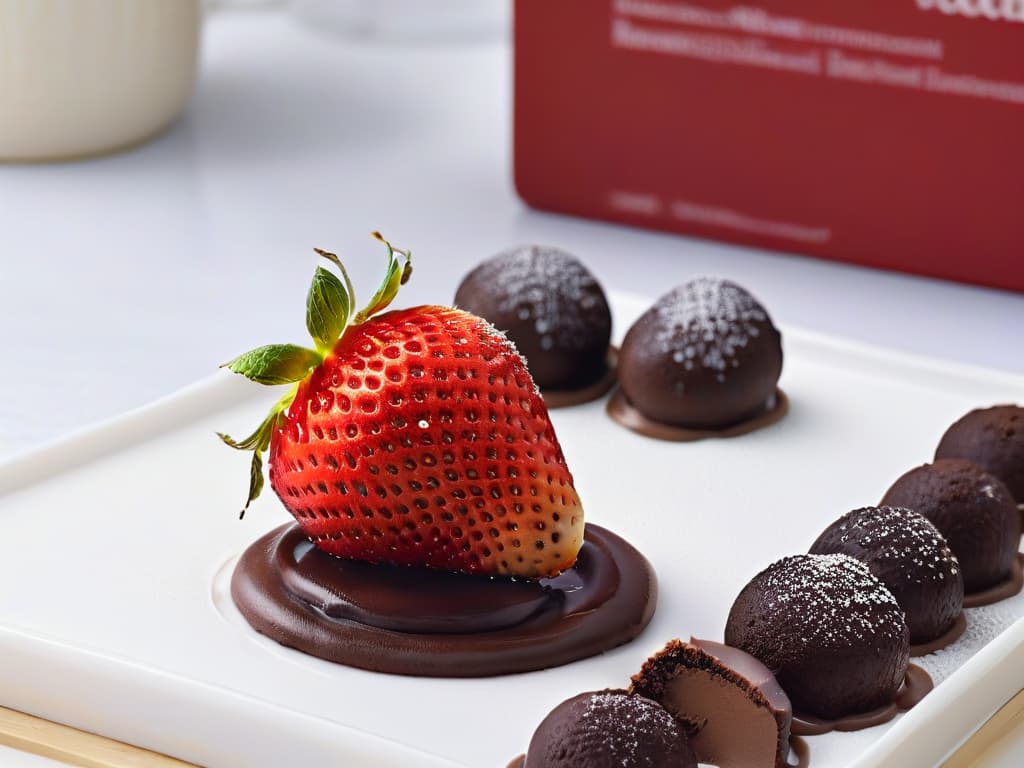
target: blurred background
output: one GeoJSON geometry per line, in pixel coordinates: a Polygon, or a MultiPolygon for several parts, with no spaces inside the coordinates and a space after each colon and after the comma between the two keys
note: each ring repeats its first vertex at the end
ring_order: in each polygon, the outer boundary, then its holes
{"type": "MultiPolygon", "coordinates": [[[[401,294],[403,303],[449,303],[462,276],[482,260],[515,244],[555,245],[577,255],[609,290],[652,300],[700,274],[727,277],[752,290],[780,324],[941,361],[1024,373],[1024,155],[1017,150],[1024,127],[1024,62],[1020,19],[971,17],[967,2],[813,3],[808,0],[604,0],[0,0],[0,326],[6,354],[0,385],[0,461],[161,399],[217,371],[218,365],[260,344],[305,340],[304,301],[318,246],[340,254],[363,298],[378,284],[384,257],[372,229],[414,253],[416,276],[401,294]]],[[[0,749],[2,765],[41,766],[50,762],[0,749]]],[[[1006,763],[1020,766],[1020,728],[1006,763]]]]}
{"type": "MultiPolygon", "coordinates": [[[[142,405],[214,372],[219,364],[256,344],[303,339],[303,302],[317,246],[342,254],[364,294],[377,279],[382,254],[367,234],[375,228],[416,256],[417,275],[403,295],[408,302],[449,303],[460,278],[479,261],[511,245],[536,242],[564,247],[584,260],[608,288],[654,298],[700,273],[732,277],[759,295],[778,321],[945,360],[1024,371],[1021,336],[1024,302],[1020,294],[788,255],[793,248],[756,248],[534,210],[519,199],[513,179],[513,8],[506,0],[228,2],[0,0],[0,185],[0,318],[8,351],[0,391],[0,456],[8,456],[142,405]]],[[[597,66],[578,90],[600,102],[603,76],[597,66]]],[[[628,165],[612,149],[594,157],[593,164],[628,165]]],[[[555,136],[550,152],[574,148],[579,136],[555,136]]],[[[572,35],[561,37],[566,62],[579,61],[572,35]]],[[[714,99],[684,103],[698,117],[714,99]]],[[[606,41],[608,18],[603,15],[597,35],[606,41]]],[[[519,51],[521,62],[537,61],[531,49],[519,51]]],[[[543,128],[545,115],[531,113],[530,122],[543,128]]]]}

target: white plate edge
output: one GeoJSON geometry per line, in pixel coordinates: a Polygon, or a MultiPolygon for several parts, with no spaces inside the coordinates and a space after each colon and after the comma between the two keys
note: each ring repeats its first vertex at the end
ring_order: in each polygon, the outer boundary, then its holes
{"type": "Polygon", "coordinates": [[[850,768],[884,768],[896,765],[918,765],[924,756],[937,766],[951,755],[1004,705],[1020,692],[1024,679],[1024,617],[1006,629],[973,656],[888,729],[850,768]],[[964,727],[966,719],[976,725],[968,729],[964,727]]]}
{"type": "Polygon", "coordinates": [[[0,666],[0,684],[5,704],[27,713],[100,734],[201,765],[243,765],[266,758],[268,749],[288,752],[288,764],[324,765],[325,756],[333,755],[344,762],[330,764],[401,768],[414,764],[426,768],[461,768],[465,766],[404,744],[392,738],[383,738],[345,725],[303,713],[228,688],[216,686],[97,651],[80,648],[34,633],[0,626],[0,652],[6,662],[0,666]],[[158,688],[166,709],[175,712],[174,729],[154,720],[135,733],[125,733],[119,708],[148,695],[139,691],[158,688]],[[84,695],[66,696],[69,680],[81,695],[92,689],[115,688],[123,694],[116,699],[84,695]],[[288,733],[287,745],[279,741],[282,733],[288,733]]]}
{"type": "MultiPolygon", "coordinates": [[[[88,425],[29,449],[16,453],[0,462],[0,496],[25,488],[137,444],[157,435],[164,434],[231,406],[268,393],[242,377],[222,372],[217,372],[147,404],[93,424],[88,425]]],[[[268,397],[268,405],[274,398],[268,397]]]]}

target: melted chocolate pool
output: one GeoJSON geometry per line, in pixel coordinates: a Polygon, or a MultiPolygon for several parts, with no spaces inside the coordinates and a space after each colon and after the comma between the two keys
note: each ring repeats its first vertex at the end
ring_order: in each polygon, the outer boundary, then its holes
{"type": "Polygon", "coordinates": [[[689,428],[657,422],[646,416],[633,406],[620,387],[611,397],[606,407],[607,414],[614,420],[631,430],[647,437],[672,442],[692,442],[709,438],[727,438],[738,437],[772,425],[784,418],[789,411],[789,399],[782,390],[778,389],[760,413],[737,424],[718,429],[689,428]]]}
{"type": "Polygon", "coordinates": [[[792,733],[803,736],[813,736],[835,731],[854,731],[872,727],[888,722],[894,718],[898,712],[909,710],[921,701],[933,688],[933,683],[927,672],[914,664],[910,664],[907,669],[904,682],[892,703],[868,712],[851,714],[835,720],[827,720],[794,712],[792,724],[792,733]]]}
{"type": "Polygon", "coordinates": [[[1024,553],[1018,553],[1014,560],[1009,574],[1005,580],[987,589],[976,592],[965,594],[963,604],[965,608],[974,608],[992,604],[1016,595],[1024,589],[1024,553]]]}
{"type": "Polygon", "coordinates": [[[654,615],[657,589],[654,571],[644,557],[623,539],[595,525],[586,525],[584,543],[575,566],[558,577],[534,581],[450,573],[425,569],[361,563],[333,557],[312,546],[295,523],[276,528],[250,546],[241,557],[230,582],[232,598],[247,621],[257,631],[287,646],[330,661],[380,672],[434,677],[479,677],[521,672],[558,666],[614,648],[636,637],[654,615]]]}

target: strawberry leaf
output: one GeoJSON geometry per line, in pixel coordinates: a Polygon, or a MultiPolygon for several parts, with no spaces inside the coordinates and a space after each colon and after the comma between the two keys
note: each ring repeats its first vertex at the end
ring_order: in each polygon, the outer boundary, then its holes
{"type": "Polygon", "coordinates": [[[322,362],[322,357],[318,352],[291,344],[266,345],[246,353],[223,365],[233,372],[241,374],[252,380],[262,384],[275,385],[299,381],[305,378],[311,370],[322,362]]]}
{"type": "Polygon", "coordinates": [[[294,396],[294,392],[288,392],[275,406],[253,434],[241,441],[237,441],[223,433],[217,433],[221,440],[232,447],[241,450],[252,450],[253,456],[251,461],[249,490],[246,502],[239,517],[243,518],[252,501],[259,497],[264,485],[262,453],[269,448],[274,431],[282,417],[282,413],[292,403],[294,396]]]}
{"type": "Polygon", "coordinates": [[[315,252],[336,266],[342,278],[321,267],[317,268],[307,296],[306,326],[315,344],[316,350],[289,344],[267,345],[248,352],[221,366],[259,383],[273,385],[293,383],[288,393],[272,408],[269,415],[255,432],[240,441],[222,433],[217,433],[220,439],[230,447],[253,452],[250,470],[249,492],[241,517],[264,488],[262,454],[269,448],[276,426],[295,398],[299,385],[322,361],[344,332],[349,323],[361,323],[387,307],[412,274],[410,251],[396,249],[376,231],[372,235],[387,247],[387,265],[384,279],[368,305],[353,316],[355,294],[351,279],[338,255],[316,248],[315,252]]]}
{"type": "Polygon", "coordinates": [[[239,518],[242,519],[251,503],[260,495],[264,485],[264,478],[262,468],[262,453],[258,450],[253,452],[253,456],[250,469],[250,483],[248,497],[244,507],[240,513],[239,518]]]}
{"type": "Polygon", "coordinates": [[[341,335],[348,322],[353,302],[348,290],[338,277],[319,266],[315,273],[308,293],[306,322],[309,333],[315,342],[319,352],[324,353],[330,350],[341,335]]]}
{"type": "Polygon", "coordinates": [[[263,426],[262,426],[255,432],[246,438],[240,441],[235,440],[225,433],[217,432],[217,436],[227,445],[238,450],[254,450],[259,443],[263,426]]]}

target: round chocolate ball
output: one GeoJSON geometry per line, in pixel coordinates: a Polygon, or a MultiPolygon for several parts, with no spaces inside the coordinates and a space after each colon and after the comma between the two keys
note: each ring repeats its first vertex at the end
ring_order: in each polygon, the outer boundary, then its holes
{"type": "Polygon", "coordinates": [[[725,428],[757,416],[772,405],[782,367],[781,337],[763,306],[747,291],[731,281],[705,277],[684,284],[659,299],[628,331],[619,357],[619,380],[623,393],[634,408],[655,422],[682,427],[702,429],[725,428]]]}
{"type": "Polygon", "coordinates": [[[828,555],[797,555],[777,561],[752,579],[738,596],[731,609],[725,632],[726,643],[749,653],[771,669],[794,704],[794,711],[827,719],[869,711],[892,702],[902,684],[909,661],[909,634],[902,609],[884,585],[859,561],[842,554],[828,555]]]}
{"type": "Polygon", "coordinates": [[[1024,408],[1016,405],[1000,405],[993,407],[973,410],[951,425],[942,438],[936,451],[935,459],[958,458],[972,461],[1003,482],[1018,504],[1024,504],[1024,408]]]}
{"type": "Polygon", "coordinates": [[[1021,521],[1013,497],[1001,481],[972,462],[961,459],[940,459],[907,472],[895,482],[882,499],[882,504],[912,509],[928,518],[943,535],[959,562],[962,570],[965,590],[968,594],[989,588],[1008,578],[1020,545],[1021,521]]]}
{"type": "Polygon", "coordinates": [[[938,638],[950,629],[962,610],[964,591],[963,577],[958,562],[941,533],[927,518],[911,510],[885,506],[861,508],[845,514],[826,529],[810,547],[810,554],[845,554],[863,562],[893,595],[905,613],[912,644],[923,644],[938,638]]]}
{"type": "Polygon", "coordinates": [[[646,698],[618,690],[582,693],[558,705],[540,724],[533,735],[525,760],[525,768],[668,768],[696,768],[697,763],[680,722],[660,705],[646,698]]]}
{"type": "Polygon", "coordinates": [[[533,245],[505,251],[483,262],[466,275],[456,292],[454,303],[460,308],[484,318],[506,333],[527,361],[528,368],[540,390],[574,390],[594,383],[606,373],[612,323],[610,309],[602,288],[588,269],[574,256],[559,249],[533,245]]]}

